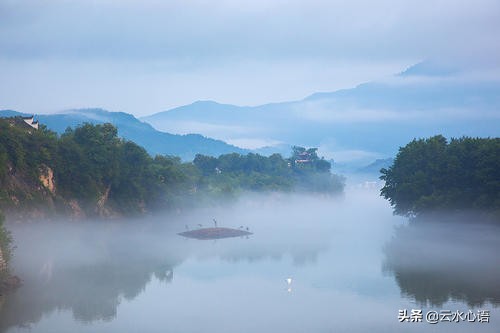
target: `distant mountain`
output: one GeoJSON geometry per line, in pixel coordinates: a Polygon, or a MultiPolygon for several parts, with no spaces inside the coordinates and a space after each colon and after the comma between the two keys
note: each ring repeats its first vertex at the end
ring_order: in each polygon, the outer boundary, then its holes
{"type": "Polygon", "coordinates": [[[411,66],[399,74],[399,76],[430,76],[443,77],[452,75],[458,73],[460,70],[448,64],[439,64],[434,62],[428,61],[424,61],[411,66]]]}
{"type": "Polygon", "coordinates": [[[385,168],[387,168],[393,164],[394,160],[393,158],[389,158],[385,159],[378,159],[366,166],[358,169],[357,171],[358,173],[375,174],[380,174],[380,169],[385,168]]]}
{"type": "MultiPolygon", "coordinates": [[[[36,115],[36,118],[50,129],[59,133],[63,133],[67,127],[75,127],[83,123],[88,122],[96,124],[108,122],[114,124],[118,129],[119,136],[129,140],[133,141],[142,146],[152,155],[161,154],[180,156],[184,160],[190,160],[198,153],[214,156],[231,152],[246,153],[247,151],[219,140],[215,140],[198,134],[176,135],[163,132],[156,130],[150,125],[139,120],[132,115],[121,112],[111,112],[100,109],[78,109],[74,110],[69,110],[62,113],[36,115]]],[[[8,117],[21,115],[26,117],[26,114],[10,110],[4,110],[0,112],[0,117],[8,117]]]]}
{"type": "MultiPolygon", "coordinates": [[[[221,104],[211,101],[201,101],[141,118],[160,130],[176,133],[199,133],[229,142],[278,142],[280,146],[295,145],[320,147],[319,153],[340,163],[354,163],[357,168],[377,159],[395,155],[399,147],[416,138],[441,134],[447,137],[474,136],[497,136],[500,132],[500,80],[479,79],[467,76],[463,71],[427,62],[423,62],[409,68],[403,72],[383,80],[362,84],[354,88],[313,94],[302,100],[249,107],[221,104]]],[[[266,153],[271,153],[273,145],[264,144],[266,153]]]]}
{"type": "Polygon", "coordinates": [[[267,146],[252,150],[253,153],[256,153],[265,156],[269,156],[276,153],[280,154],[285,157],[289,156],[291,154],[292,150],[292,145],[284,144],[277,144],[279,145],[271,146],[267,146]]]}

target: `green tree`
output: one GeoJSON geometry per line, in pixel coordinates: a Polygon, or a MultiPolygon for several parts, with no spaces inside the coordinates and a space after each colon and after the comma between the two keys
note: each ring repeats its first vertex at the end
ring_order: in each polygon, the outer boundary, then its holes
{"type": "Polygon", "coordinates": [[[215,173],[215,169],[217,166],[218,162],[217,158],[214,157],[197,154],[194,159],[193,162],[196,167],[205,175],[207,175],[215,173]]]}
{"type": "Polygon", "coordinates": [[[500,209],[500,171],[498,167],[500,163],[500,138],[467,138],[453,139],[448,143],[444,136],[439,135],[426,139],[414,140],[400,149],[392,165],[387,169],[382,169],[380,179],[384,180],[385,184],[381,191],[381,195],[389,201],[393,207],[396,214],[414,217],[427,213],[443,211],[463,212],[468,211],[485,211],[497,216],[500,209]]]}

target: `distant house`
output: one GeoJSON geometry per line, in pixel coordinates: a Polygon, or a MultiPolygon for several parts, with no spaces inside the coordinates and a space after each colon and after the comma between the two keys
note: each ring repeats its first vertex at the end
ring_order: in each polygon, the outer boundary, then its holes
{"type": "Polygon", "coordinates": [[[310,152],[306,151],[305,151],[303,152],[302,152],[297,155],[298,159],[295,160],[295,163],[307,163],[312,162],[312,155],[310,152]]]}
{"type": "Polygon", "coordinates": [[[22,117],[23,121],[27,124],[33,128],[38,130],[39,128],[39,123],[38,121],[34,121],[34,114],[33,116],[27,117],[22,117]]]}

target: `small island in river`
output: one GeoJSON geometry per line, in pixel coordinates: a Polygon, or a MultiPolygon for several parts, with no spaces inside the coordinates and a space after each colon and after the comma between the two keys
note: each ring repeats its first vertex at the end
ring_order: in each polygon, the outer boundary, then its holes
{"type": "Polygon", "coordinates": [[[197,239],[202,240],[209,240],[225,238],[247,236],[253,234],[250,232],[245,230],[237,229],[222,227],[212,227],[210,228],[203,228],[179,233],[178,235],[184,236],[184,237],[197,239]]]}

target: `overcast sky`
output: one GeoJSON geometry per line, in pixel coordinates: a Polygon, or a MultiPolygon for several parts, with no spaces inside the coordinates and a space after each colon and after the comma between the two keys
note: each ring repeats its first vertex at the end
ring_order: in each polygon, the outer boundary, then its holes
{"type": "Polygon", "coordinates": [[[143,0],[139,1],[41,0],[0,0],[0,107],[33,113],[54,112],[69,108],[98,107],[141,115],[151,114],[198,100],[212,100],[240,105],[255,105],[270,102],[301,99],[314,92],[350,87],[366,81],[384,78],[424,59],[437,59],[486,72],[500,68],[500,0],[459,1],[455,0],[435,1],[355,1],[274,1],[268,0],[236,1],[163,1],[143,0]]]}

